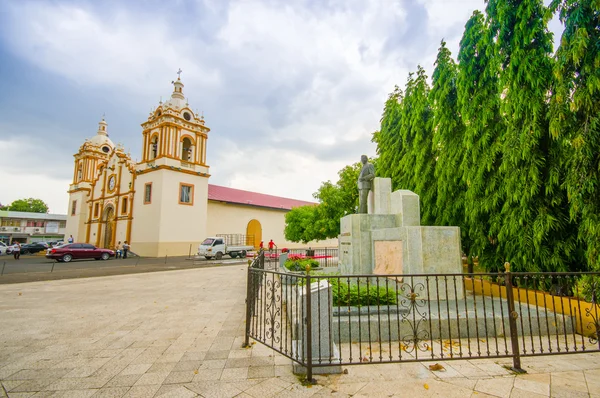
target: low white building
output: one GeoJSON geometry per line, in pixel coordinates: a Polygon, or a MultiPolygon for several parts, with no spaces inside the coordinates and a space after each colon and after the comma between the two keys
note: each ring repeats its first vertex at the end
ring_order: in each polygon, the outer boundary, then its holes
{"type": "Polygon", "coordinates": [[[5,211],[0,210],[0,241],[8,244],[16,241],[23,243],[58,241],[64,240],[67,216],[62,214],[54,214],[27,212],[5,211]]]}

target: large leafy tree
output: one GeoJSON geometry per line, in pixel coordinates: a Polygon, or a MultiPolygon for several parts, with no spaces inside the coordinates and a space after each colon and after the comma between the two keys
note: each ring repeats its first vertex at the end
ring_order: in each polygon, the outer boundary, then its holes
{"type": "Polygon", "coordinates": [[[49,209],[46,203],[40,199],[30,198],[14,200],[9,206],[8,204],[7,210],[12,211],[28,212],[41,213],[48,213],[49,209]]]}
{"type": "Polygon", "coordinates": [[[481,263],[491,270],[501,266],[503,256],[497,251],[497,237],[501,224],[500,212],[503,204],[502,179],[498,171],[501,162],[502,138],[505,124],[500,112],[499,75],[500,70],[492,38],[483,14],[476,10],[465,25],[465,30],[460,43],[457,85],[458,108],[465,127],[463,141],[464,149],[462,163],[460,168],[465,186],[464,212],[465,216],[463,234],[467,235],[470,242],[470,255],[479,257],[481,263]]]}
{"type": "Polygon", "coordinates": [[[502,67],[500,85],[502,97],[501,110],[506,119],[506,129],[503,137],[501,173],[505,200],[501,211],[502,223],[498,237],[502,252],[507,260],[514,264],[515,269],[564,271],[569,268],[568,259],[575,246],[573,240],[569,238],[569,226],[565,198],[559,184],[560,176],[556,160],[558,143],[551,139],[548,128],[548,101],[552,72],[552,37],[547,28],[547,11],[541,0],[488,0],[487,11],[491,29],[497,44],[496,48],[502,67]]]}
{"type": "Polygon", "coordinates": [[[392,179],[392,183],[394,187],[399,187],[399,182],[400,170],[398,166],[401,159],[406,149],[402,144],[402,137],[400,129],[401,123],[403,94],[401,89],[396,85],[394,90],[389,96],[385,104],[381,122],[380,130],[373,133],[372,142],[377,143],[378,166],[376,169],[376,175],[382,177],[387,177],[392,179]]]}
{"type": "MultiPolygon", "coordinates": [[[[330,181],[325,181],[313,196],[320,202],[316,205],[295,208],[286,214],[286,225],[284,231],[286,239],[295,242],[301,241],[305,243],[314,240],[321,240],[338,237],[340,230],[340,219],[346,215],[356,213],[358,202],[358,194],[357,181],[363,163],[358,162],[352,165],[347,166],[338,172],[339,179],[335,184],[330,181]]],[[[376,163],[376,160],[371,159],[370,163],[376,163]]]]}
{"type": "Polygon", "coordinates": [[[566,172],[565,185],[568,193],[571,220],[578,222],[579,237],[586,247],[587,261],[590,267],[596,270],[600,270],[600,82],[600,0],[553,0],[552,7],[559,10],[560,19],[565,27],[560,45],[557,51],[555,69],[556,82],[551,103],[551,133],[558,139],[567,141],[563,147],[563,165],[566,172]]]}
{"type": "Polygon", "coordinates": [[[400,133],[402,140],[402,150],[397,169],[391,173],[397,176],[395,187],[412,190],[420,196],[422,214],[421,219],[425,225],[432,224],[435,219],[435,201],[437,188],[434,174],[435,170],[435,160],[432,150],[432,122],[433,114],[429,100],[430,87],[427,82],[427,76],[425,70],[419,65],[416,74],[410,73],[406,86],[399,126],[400,133]]]}
{"type": "Polygon", "coordinates": [[[433,157],[437,160],[435,164],[435,177],[437,189],[435,212],[436,220],[435,225],[455,225],[462,226],[464,219],[464,200],[465,188],[460,171],[463,154],[463,137],[465,128],[460,115],[457,98],[457,67],[445,42],[442,41],[438,53],[432,78],[432,88],[430,94],[430,100],[433,110],[433,157]]]}

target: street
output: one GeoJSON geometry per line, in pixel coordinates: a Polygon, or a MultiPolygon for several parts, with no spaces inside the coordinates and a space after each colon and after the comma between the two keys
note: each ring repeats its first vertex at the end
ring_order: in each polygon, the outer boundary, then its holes
{"type": "Polygon", "coordinates": [[[225,258],[219,261],[215,260],[209,260],[185,256],[178,256],[157,258],[132,257],[125,259],[111,259],[106,261],[98,260],[75,260],[69,263],[57,262],[46,258],[42,255],[21,255],[20,259],[16,260],[10,255],[0,256],[0,284],[88,277],[139,273],[179,269],[184,269],[232,265],[247,264],[247,259],[233,259],[225,258]]]}

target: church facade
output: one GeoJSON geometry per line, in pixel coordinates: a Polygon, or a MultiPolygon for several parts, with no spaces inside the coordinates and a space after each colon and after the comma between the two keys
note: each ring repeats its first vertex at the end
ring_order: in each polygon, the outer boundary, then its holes
{"type": "MultiPolygon", "coordinates": [[[[143,256],[187,255],[194,252],[205,237],[220,234],[241,234],[253,237],[254,246],[258,247],[260,241],[273,239],[279,248],[299,246],[284,239],[285,214],[294,207],[313,203],[213,185],[209,184],[209,167],[206,163],[207,143],[210,130],[206,125],[203,117],[193,112],[183,94],[183,84],[178,77],[170,99],[159,104],[142,125],[142,154],[140,163],[134,162],[121,145],[114,145],[108,134],[108,125],[104,119],[100,122],[96,135],[85,141],[75,155],[73,181],[69,188],[69,204],[65,237],[72,235],[76,242],[84,242],[107,248],[115,248],[119,242],[129,241],[133,252],[143,256]]],[[[312,246],[338,246],[336,241],[311,242],[312,246]]]]}

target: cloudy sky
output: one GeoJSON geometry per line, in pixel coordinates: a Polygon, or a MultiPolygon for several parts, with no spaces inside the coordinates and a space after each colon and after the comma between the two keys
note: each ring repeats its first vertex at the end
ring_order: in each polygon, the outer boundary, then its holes
{"type": "Polygon", "coordinates": [[[105,113],[111,140],[128,148],[134,160],[140,158],[142,135],[140,125],[161,99],[169,98],[178,67],[183,70],[181,77],[191,107],[203,113],[210,128],[207,159],[213,184],[312,201],[312,195],[324,180],[337,181],[337,171],[364,155],[375,156],[375,147],[370,141],[372,132],[377,130],[385,99],[396,83],[403,87],[408,74],[422,64],[430,76],[440,40],[444,37],[455,58],[465,23],[475,9],[484,10],[483,0],[295,0],[174,0],[106,1],[44,0],[4,0],[0,4],[0,203],[6,204],[23,197],[37,197],[49,204],[51,213],[66,213],[68,202],[67,190],[73,174],[73,156],[85,139],[94,135],[101,117],[105,113]]]}

